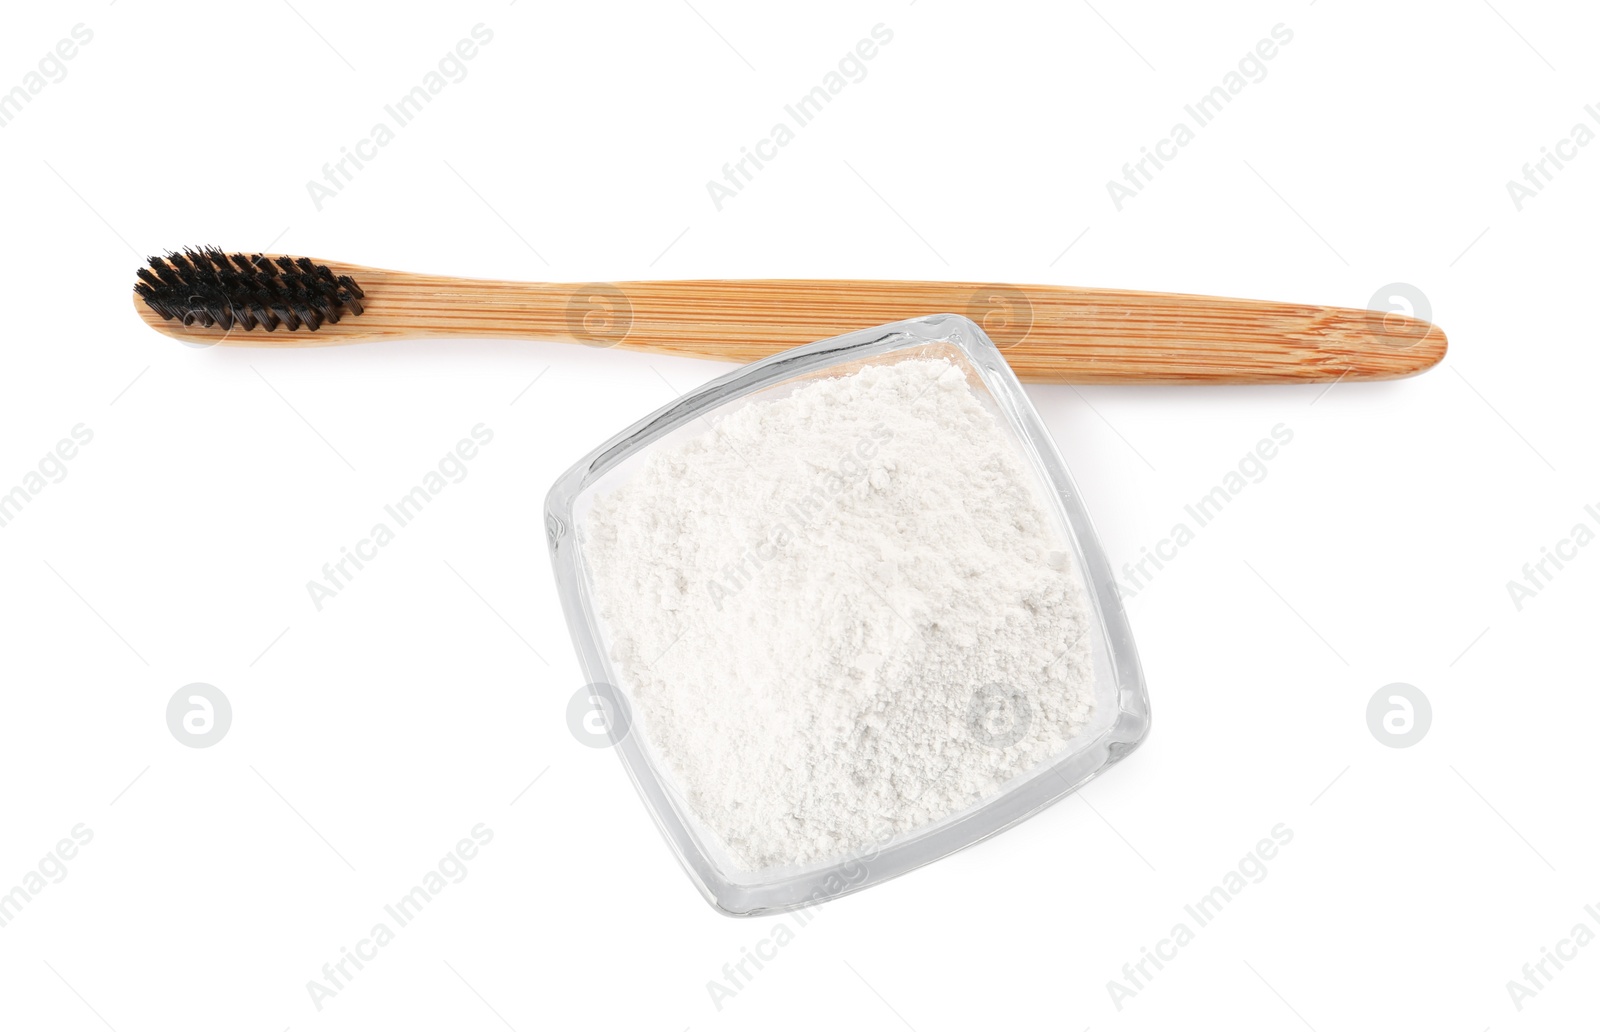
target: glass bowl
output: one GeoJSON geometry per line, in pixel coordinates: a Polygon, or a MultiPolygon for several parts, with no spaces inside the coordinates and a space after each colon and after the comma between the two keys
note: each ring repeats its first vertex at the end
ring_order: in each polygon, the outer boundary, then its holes
{"type": "Polygon", "coordinates": [[[587,703],[605,716],[602,743],[612,745],[669,845],[702,894],[721,913],[744,916],[793,909],[829,900],[893,878],[992,836],[1054,804],[1131,752],[1147,735],[1150,717],[1146,687],[1114,576],[1071,477],[1039,417],[1001,353],[977,324],[959,315],[943,314],[882,325],[792,349],[713,380],[614,436],[561,476],[546,499],[546,528],[560,599],[589,689],[587,703]],[[958,812],[846,856],[811,865],[742,870],[687,805],[649,739],[649,729],[634,724],[627,685],[610,659],[612,638],[595,608],[593,586],[578,528],[596,497],[607,494],[638,470],[650,448],[705,432],[718,418],[755,399],[779,396],[811,381],[909,358],[944,358],[963,371],[974,394],[1008,431],[1027,470],[1036,478],[1035,492],[1071,548],[1090,608],[1094,707],[1090,721],[1062,752],[1005,784],[998,793],[958,812]]]}

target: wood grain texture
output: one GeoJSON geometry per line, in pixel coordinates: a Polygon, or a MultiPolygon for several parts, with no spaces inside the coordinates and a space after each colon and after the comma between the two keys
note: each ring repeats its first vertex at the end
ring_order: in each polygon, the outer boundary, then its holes
{"type": "Polygon", "coordinates": [[[1388,379],[1411,375],[1435,365],[1446,353],[1446,336],[1437,326],[1398,314],[1343,308],[1108,289],[973,283],[857,280],[723,280],[553,284],[460,279],[325,262],[336,273],[354,276],[365,292],[365,313],[313,331],[210,330],[163,320],[134,297],[138,313],[156,330],[189,342],[268,347],[319,346],[411,338],[509,338],[565,342],[745,362],[820,339],[896,320],[946,312],[965,315],[984,327],[1023,381],[1050,383],[1266,383],[1388,379]]]}

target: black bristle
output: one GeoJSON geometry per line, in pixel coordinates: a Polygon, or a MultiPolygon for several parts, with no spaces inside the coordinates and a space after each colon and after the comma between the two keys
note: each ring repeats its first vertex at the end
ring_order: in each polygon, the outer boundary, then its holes
{"type": "Polygon", "coordinates": [[[279,329],[314,331],[326,323],[337,323],[344,314],[361,315],[365,294],[350,276],[335,274],[332,269],[303,257],[232,253],[210,246],[186,249],[151,258],[137,273],[135,292],[146,305],[164,320],[178,320],[184,325],[272,332],[279,329]]]}
{"type": "Polygon", "coordinates": [[[162,257],[151,257],[148,262],[147,269],[141,269],[141,273],[148,271],[162,282],[176,286],[180,281],[180,277],[166,262],[162,257]]]}

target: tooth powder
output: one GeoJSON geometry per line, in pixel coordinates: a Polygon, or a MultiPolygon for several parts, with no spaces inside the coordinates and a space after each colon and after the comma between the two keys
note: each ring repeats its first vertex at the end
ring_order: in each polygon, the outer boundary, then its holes
{"type": "Polygon", "coordinates": [[[949,360],[914,358],[809,382],[780,397],[757,397],[699,435],[660,444],[626,482],[598,498],[579,525],[605,639],[638,733],[695,820],[740,870],[832,861],[961,812],[1063,751],[1086,726],[1093,709],[1092,616],[1080,571],[1010,433],[949,360]]]}

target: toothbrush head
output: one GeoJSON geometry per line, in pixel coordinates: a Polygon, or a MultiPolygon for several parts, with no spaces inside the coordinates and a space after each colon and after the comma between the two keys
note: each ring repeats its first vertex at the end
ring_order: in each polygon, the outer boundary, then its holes
{"type": "Polygon", "coordinates": [[[228,254],[215,247],[200,247],[150,258],[147,265],[138,270],[135,292],[160,318],[210,328],[274,331],[279,328],[314,331],[325,323],[337,323],[344,314],[361,315],[363,292],[351,276],[334,274],[329,268],[302,257],[228,254]]]}

